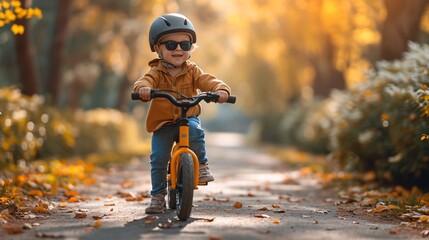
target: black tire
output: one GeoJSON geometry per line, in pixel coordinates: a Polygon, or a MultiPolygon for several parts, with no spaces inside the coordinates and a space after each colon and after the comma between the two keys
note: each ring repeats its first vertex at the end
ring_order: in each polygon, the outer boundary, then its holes
{"type": "Polygon", "coordinates": [[[177,188],[176,187],[177,193],[176,211],[178,218],[182,221],[186,221],[190,216],[192,209],[193,200],[194,184],[194,168],[193,159],[189,153],[185,153],[180,156],[180,160],[178,169],[177,188]]]}
{"type": "Polygon", "coordinates": [[[171,188],[171,184],[169,180],[168,183],[168,204],[169,208],[174,210],[176,209],[177,195],[176,190],[172,190],[171,188]]]}
{"type": "MultiPolygon", "coordinates": [[[[171,209],[175,210],[176,208],[176,204],[177,190],[172,190],[171,187],[171,180],[168,179],[167,182],[167,187],[168,191],[167,193],[168,207],[171,209]]],[[[170,167],[170,161],[167,170],[167,171],[170,176],[171,171],[170,167]]]]}

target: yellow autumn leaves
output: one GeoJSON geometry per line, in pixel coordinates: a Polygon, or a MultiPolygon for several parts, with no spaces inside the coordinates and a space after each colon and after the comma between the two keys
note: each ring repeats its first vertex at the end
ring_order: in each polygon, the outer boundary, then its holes
{"type": "Polygon", "coordinates": [[[93,165],[81,161],[73,163],[68,163],[58,160],[54,160],[48,163],[35,163],[26,167],[28,172],[17,175],[12,177],[13,170],[1,169],[4,171],[0,177],[0,209],[32,213],[49,213],[53,206],[46,201],[46,197],[58,195],[63,192],[64,198],[61,202],[78,202],[78,193],[72,189],[75,185],[83,183],[90,185],[96,181],[88,176],[93,170],[93,165]]]}
{"type": "Polygon", "coordinates": [[[43,18],[41,8],[23,8],[21,2],[18,0],[4,0],[0,2],[0,28],[12,23],[11,29],[12,33],[16,35],[20,35],[24,34],[25,30],[24,26],[15,22],[20,19],[37,17],[39,19],[43,18]]]}

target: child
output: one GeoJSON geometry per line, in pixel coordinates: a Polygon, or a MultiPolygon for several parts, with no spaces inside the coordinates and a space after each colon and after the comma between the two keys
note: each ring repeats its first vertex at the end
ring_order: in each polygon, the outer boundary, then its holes
{"type": "MultiPolygon", "coordinates": [[[[150,101],[150,92],[152,88],[176,90],[187,96],[197,95],[197,90],[216,92],[220,95],[218,103],[226,102],[231,91],[230,87],[222,81],[209,74],[202,71],[195,63],[188,61],[196,43],[196,33],[191,21],[181,14],[166,14],[155,19],[150,28],[149,35],[149,44],[152,52],[156,52],[159,58],[154,59],[149,62],[150,70],[134,83],[134,91],[139,93],[140,98],[144,101],[150,101]]],[[[154,99],[150,106],[146,122],[146,128],[148,132],[153,132],[152,139],[152,148],[150,158],[152,188],[151,193],[152,197],[150,205],[145,209],[145,213],[163,213],[166,209],[165,196],[167,192],[167,185],[166,178],[168,161],[171,157],[171,149],[173,144],[178,138],[178,121],[181,113],[179,108],[164,99],[154,99]]],[[[201,127],[199,117],[202,107],[196,106],[188,110],[190,133],[190,149],[196,153],[200,163],[199,182],[209,182],[215,180],[209,170],[205,147],[204,131],[201,127]]]]}

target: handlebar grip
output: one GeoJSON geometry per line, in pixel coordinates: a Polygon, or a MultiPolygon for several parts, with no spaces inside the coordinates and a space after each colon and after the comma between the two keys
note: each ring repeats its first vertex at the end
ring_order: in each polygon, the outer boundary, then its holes
{"type": "Polygon", "coordinates": [[[229,96],[226,102],[229,103],[234,104],[236,101],[236,96],[234,95],[230,95],[232,96],[229,96]]]}
{"type": "Polygon", "coordinates": [[[138,92],[134,92],[132,93],[131,94],[131,99],[134,100],[140,100],[140,97],[138,92]]]}

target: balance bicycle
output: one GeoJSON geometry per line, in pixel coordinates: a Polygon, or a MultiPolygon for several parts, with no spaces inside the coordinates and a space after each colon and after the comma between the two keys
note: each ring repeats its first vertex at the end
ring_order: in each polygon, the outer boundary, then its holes
{"type": "MultiPolygon", "coordinates": [[[[172,151],[172,157],[168,165],[167,184],[168,182],[168,205],[170,209],[176,209],[177,215],[180,220],[185,221],[189,218],[192,210],[193,194],[194,189],[198,189],[198,185],[207,185],[207,183],[198,183],[199,173],[199,161],[196,155],[189,147],[189,122],[187,116],[187,112],[191,107],[195,106],[204,100],[206,102],[217,102],[219,95],[214,92],[205,92],[193,97],[188,97],[174,90],[158,89],[151,89],[151,99],[158,98],[167,98],[172,104],[181,108],[181,116],[179,120],[179,137],[172,151]],[[170,93],[173,93],[181,97],[177,98],[170,93]]],[[[226,103],[235,103],[237,97],[233,96],[229,96],[226,103]]],[[[133,100],[140,100],[139,94],[135,92],[131,96],[133,100]]]]}

